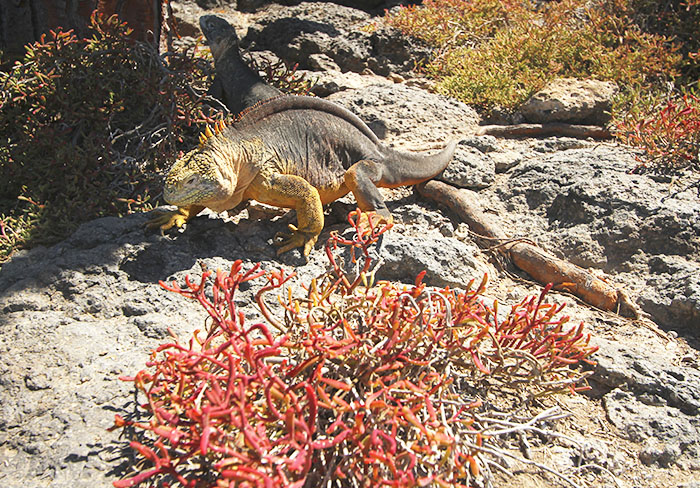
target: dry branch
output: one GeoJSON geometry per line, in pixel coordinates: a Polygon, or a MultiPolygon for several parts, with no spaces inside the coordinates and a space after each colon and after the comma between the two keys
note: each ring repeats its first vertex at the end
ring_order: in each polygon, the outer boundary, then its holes
{"type": "Polygon", "coordinates": [[[492,125],[482,126],[477,130],[476,135],[490,135],[498,137],[510,138],[531,137],[540,137],[563,136],[583,139],[590,138],[601,140],[602,139],[610,139],[612,136],[609,130],[599,126],[591,125],[577,125],[562,123],[548,123],[544,124],[527,124],[505,125],[492,125]]]}
{"type": "Polygon", "coordinates": [[[497,249],[501,254],[510,259],[515,266],[529,274],[532,278],[543,284],[552,283],[554,289],[571,293],[588,303],[603,310],[612,311],[624,316],[638,318],[638,310],[623,291],[596,277],[589,272],[573,264],[553,256],[535,245],[521,240],[510,241],[493,216],[488,216],[484,213],[475,193],[469,190],[455,188],[439,181],[430,181],[416,186],[421,195],[449,208],[468,224],[472,231],[487,238],[507,241],[497,249]]]}

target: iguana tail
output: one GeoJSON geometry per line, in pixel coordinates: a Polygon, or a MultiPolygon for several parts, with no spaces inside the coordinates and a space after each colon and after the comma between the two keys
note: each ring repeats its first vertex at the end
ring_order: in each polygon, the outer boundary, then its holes
{"type": "Polygon", "coordinates": [[[453,156],[459,140],[453,140],[448,142],[444,149],[437,154],[427,155],[413,153],[401,152],[388,148],[383,148],[385,159],[383,163],[386,169],[382,174],[381,186],[391,188],[400,186],[416,184],[430,179],[438,175],[447,167],[453,156]]]}

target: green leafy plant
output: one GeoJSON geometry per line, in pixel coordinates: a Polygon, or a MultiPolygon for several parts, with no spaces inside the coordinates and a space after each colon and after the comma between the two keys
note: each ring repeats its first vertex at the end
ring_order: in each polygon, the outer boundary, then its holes
{"type": "Polygon", "coordinates": [[[509,0],[426,0],[421,7],[404,7],[387,16],[387,21],[404,32],[420,38],[436,47],[436,56],[427,66],[427,73],[438,80],[438,90],[487,110],[497,107],[515,108],[555,77],[590,77],[616,81],[625,86],[648,86],[677,76],[683,60],[670,36],[642,31],[631,18],[629,0],[602,0],[594,5],[582,0],[567,0],[543,3],[509,0]]]}
{"type": "Polygon", "coordinates": [[[631,20],[632,25],[637,26],[640,31],[663,36],[673,41],[683,59],[681,63],[679,84],[683,86],[696,82],[700,76],[700,63],[698,57],[700,53],[700,38],[697,33],[700,22],[700,2],[696,0],[617,0],[613,2],[609,0],[606,4],[613,4],[615,8],[631,20]]]}
{"type": "Polygon", "coordinates": [[[325,486],[330,479],[342,480],[343,486],[466,486],[489,472],[483,456],[497,452],[497,437],[488,435],[484,414],[489,412],[480,395],[492,388],[500,399],[542,396],[558,391],[586,389],[585,373],[571,368],[595,352],[581,326],[566,328],[561,306],[545,302],[546,289],[539,297],[528,297],[504,315],[481,300],[487,279],[475,287],[472,280],[465,291],[429,288],[420,273],[412,287],[385,282],[373,283],[374,270],[370,250],[388,226],[364,228],[359,210],[348,218],[356,232],[351,240],[333,234],[324,247],[331,266],[327,273],[305,285],[306,292],[297,297],[290,289],[279,296],[280,313],[273,313],[265,299],[267,292],[282,291],[294,274],[261,270],[259,263],[246,271],[238,260],[229,272],[205,273],[197,283],[186,278],[184,287],[163,284],[167,289],[200,303],[210,317],[209,325],[184,343],[177,341],[162,345],[153,352],[147,368],[130,378],[143,402],[139,410],[147,418],[138,420],[116,416],[115,426],[135,435],[130,444],[142,460],[136,472],[113,484],[120,488],[146,483],[168,486],[226,487],[281,486],[325,486]],[[264,322],[247,325],[235,297],[242,284],[254,280],[265,280],[254,298],[264,322]]]}
{"type": "Polygon", "coordinates": [[[487,40],[516,17],[526,12],[522,9],[519,1],[487,0],[466,1],[462,0],[426,0],[420,5],[410,5],[404,6],[388,14],[387,19],[390,24],[404,32],[419,38],[430,45],[440,48],[447,48],[461,46],[475,46],[487,40]]]}
{"type": "Polygon", "coordinates": [[[152,207],[158,194],[160,172],[177,151],[196,142],[196,123],[211,120],[203,112],[201,87],[209,74],[209,65],[192,52],[160,56],[150,44],[129,40],[129,28],[115,17],[107,19],[93,15],[89,38],[79,38],[72,32],[54,32],[27,48],[27,55],[9,71],[0,75],[0,166],[3,176],[0,186],[0,211],[4,233],[0,233],[1,259],[18,246],[51,241],[64,236],[83,221],[107,214],[117,215],[152,207]]]}
{"type": "Polygon", "coordinates": [[[691,92],[700,75],[700,38],[696,35],[700,20],[700,3],[696,0],[596,0],[563,0],[555,2],[536,2],[525,0],[425,0],[421,6],[402,7],[387,14],[387,22],[407,34],[418,37],[435,47],[435,56],[426,64],[425,72],[436,79],[438,90],[488,111],[498,108],[514,110],[554,77],[592,78],[616,81],[621,90],[613,108],[614,125],[623,141],[640,146],[650,158],[648,166],[673,171],[681,167],[695,168],[693,150],[694,140],[692,130],[695,125],[693,103],[685,107],[679,97],[668,100],[669,84],[681,92],[691,92]],[[681,142],[686,135],[691,140],[687,143],[681,142]]]}

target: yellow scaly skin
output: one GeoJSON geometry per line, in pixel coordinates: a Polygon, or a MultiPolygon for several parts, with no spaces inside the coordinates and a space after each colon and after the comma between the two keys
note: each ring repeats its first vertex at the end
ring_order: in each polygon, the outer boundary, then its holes
{"type": "Polygon", "coordinates": [[[290,234],[279,233],[274,237],[278,255],[297,247],[303,248],[304,255],[308,256],[316,242],[324,224],[322,204],[331,202],[347,193],[347,189],[336,186],[319,190],[308,184],[303,178],[293,175],[279,174],[274,168],[288,166],[289,162],[273,161],[275,155],[265,150],[262,140],[254,139],[244,141],[238,145],[232,144],[223,136],[209,132],[200,147],[187,153],[172,166],[165,180],[164,199],[170,204],[178,206],[178,210],[161,212],[145,224],[149,228],[159,228],[163,231],[176,227],[180,228],[205,208],[220,212],[234,208],[243,201],[253,200],[280,207],[297,209],[298,226],[289,224],[290,234]],[[264,165],[255,164],[260,161],[265,161],[264,165]]]}

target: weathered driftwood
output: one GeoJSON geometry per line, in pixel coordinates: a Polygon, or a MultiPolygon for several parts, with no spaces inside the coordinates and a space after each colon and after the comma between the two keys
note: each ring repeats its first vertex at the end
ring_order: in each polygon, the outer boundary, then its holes
{"type": "Polygon", "coordinates": [[[583,139],[590,138],[601,140],[604,139],[610,139],[612,136],[609,130],[599,126],[589,125],[577,125],[562,123],[549,123],[545,124],[527,124],[505,125],[492,125],[482,126],[477,130],[476,135],[489,135],[506,138],[537,137],[563,136],[583,139]]]}
{"type": "Polygon", "coordinates": [[[496,248],[518,268],[524,271],[537,281],[543,284],[552,283],[554,289],[569,292],[586,302],[602,310],[612,311],[624,316],[638,318],[638,310],[623,291],[602,280],[580,267],[551,255],[542,249],[531,243],[515,239],[511,241],[494,218],[484,213],[475,192],[463,189],[459,189],[438,181],[429,181],[416,186],[421,195],[449,208],[459,216],[475,233],[490,239],[496,239],[504,243],[496,248]]]}

